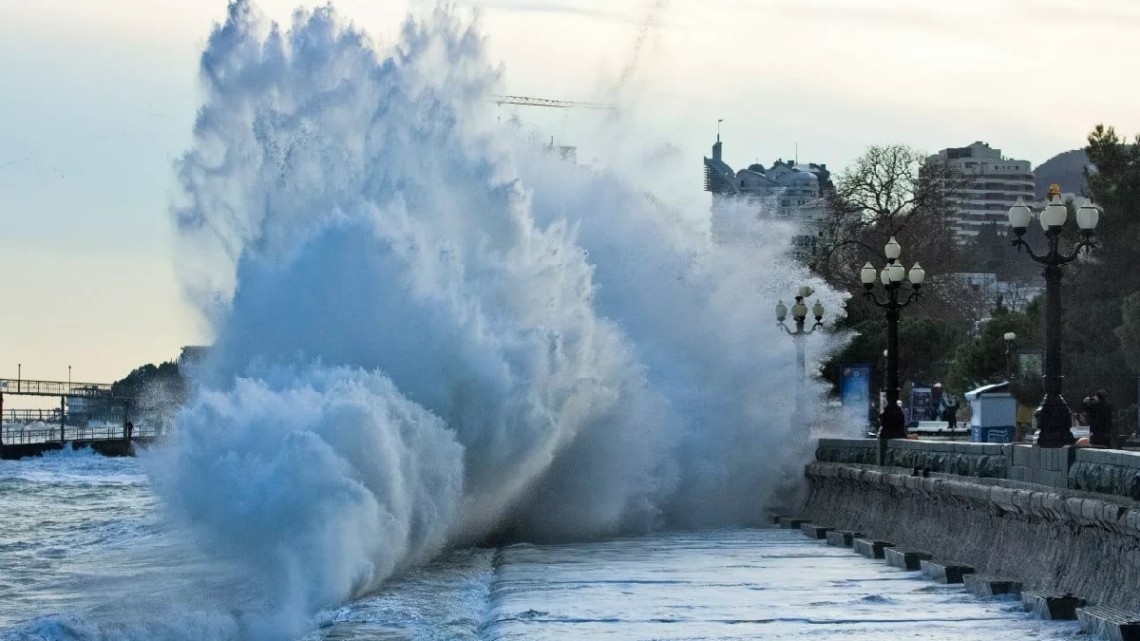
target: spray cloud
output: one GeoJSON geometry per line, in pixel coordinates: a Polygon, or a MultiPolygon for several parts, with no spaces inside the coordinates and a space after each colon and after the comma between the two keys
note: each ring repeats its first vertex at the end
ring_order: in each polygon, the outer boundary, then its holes
{"type": "Polygon", "coordinates": [[[713,244],[706,213],[681,212],[613,172],[584,169],[553,158],[487,113],[501,82],[475,26],[445,7],[406,21],[396,42],[382,48],[327,7],[298,11],[288,29],[263,21],[247,0],[235,0],[209,41],[201,66],[206,95],[195,129],[195,144],[177,166],[185,197],[176,208],[186,286],[214,327],[218,339],[154,479],[168,507],[213,550],[245,568],[265,592],[263,607],[244,622],[249,636],[283,639],[303,629],[315,612],[371,589],[394,572],[452,546],[507,532],[534,539],[578,538],[656,527],[754,522],[775,481],[796,465],[773,454],[789,442],[803,440],[790,426],[791,345],[767,322],[774,302],[808,277],[784,255],[792,228],[770,223],[755,243],[713,244]]]}

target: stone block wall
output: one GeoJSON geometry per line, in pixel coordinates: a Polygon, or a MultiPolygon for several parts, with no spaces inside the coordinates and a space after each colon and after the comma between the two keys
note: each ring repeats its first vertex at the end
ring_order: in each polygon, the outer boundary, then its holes
{"type": "Polygon", "coordinates": [[[813,463],[806,468],[810,491],[802,512],[817,525],[860,532],[873,538],[932,553],[936,558],[970,565],[981,573],[1021,582],[1030,590],[1074,594],[1095,603],[1134,611],[1140,591],[1140,503],[1110,495],[1097,496],[1043,486],[1027,489],[1024,485],[1000,479],[957,476],[917,477],[897,468],[879,468],[832,463],[813,463]]]}
{"type": "Polygon", "coordinates": [[[822,462],[874,465],[878,463],[878,441],[874,439],[835,439],[821,438],[818,442],[816,453],[816,460],[822,462]]]}
{"type": "MultiPolygon", "coordinates": [[[[934,472],[978,477],[1005,478],[1008,474],[1011,445],[982,443],[910,440],[899,439],[888,441],[882,454],[883,458],[882,464],[893,467],[929,469],[934,472]]],[[[872,465],[880,464],[879,453],[880,443],[874,439],[819,439],[815,460],[822,462],[872,465]]]]}
{"type": "Polygon", "coordinates": [[[1134,452],[1081,448],[1076,450],[1067,474],[1067,484],[1069,488],[1126,497],[1135,500],[1140,500],[1140,453],[1134,452]]]}
{"type": "Polygon", "coordinates": [[[1043,448],[1027,445],[1013,445],[1012,456],[1008,479],[1058,488],[1069,488],[1069,470],[1076,450],[1069,448],[1043,448]]]}
{"type": "Polygon", "coordinates": [[[885,453],[884,465],[896,467],[929,469],[933,472],[985,478],[1007,478],[1011,445],[1000,444],[939,441],[901,440],[889,440],[885,453]]]}

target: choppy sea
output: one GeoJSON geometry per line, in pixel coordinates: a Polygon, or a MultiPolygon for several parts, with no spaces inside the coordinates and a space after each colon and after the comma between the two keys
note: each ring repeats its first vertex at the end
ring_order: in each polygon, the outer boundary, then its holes
{"type": "MultiPolygon", "coordinates": [[[[936,639],[971,641],[1002,639],[1070,639],[1079,633],[1074,624],[1032,620],[1013,601],[980,601],[957,586],[943,586],[783,530],[725,529],[545,546],[518,544],[496,549],[457,549],[425,566],[403,573],[375,593],[322,614],[305,640],[551,640],[584,639],[661,640],[761,639],[861,640],[936,639]]],[[[0,464],[0,639],[158,639],[176,628],[187,638],[222,638],[230,634],[224,613],[211,617],[223,594],[233,609],[243,608],[241,581],[185,543],[179,532],[166,525],[140,460],[108,459],[86,452],[65,452],[38,459],[0,464]]]]}

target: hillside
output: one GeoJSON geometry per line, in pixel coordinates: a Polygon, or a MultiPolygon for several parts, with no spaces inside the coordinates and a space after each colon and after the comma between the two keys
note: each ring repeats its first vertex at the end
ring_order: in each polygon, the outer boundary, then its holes
{"type": "Polygon", "coordinates": [[[1065,193],[1083,194],[1085,190],[1084,168],[1089,162],[1088,158],[1083,149],[1077,149],[1064,152],[1049,159],[1036,168],[1034,172],[1037,197],[1043,199],[1047,193],[1050,185],[1054,183],[1059,184],[1065,193]]]}

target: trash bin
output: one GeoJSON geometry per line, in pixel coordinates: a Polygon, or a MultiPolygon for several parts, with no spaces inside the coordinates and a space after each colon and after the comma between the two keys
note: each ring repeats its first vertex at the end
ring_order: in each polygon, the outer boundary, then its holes
{"type": "Polygon", "coordinates": [[[971,438],[972,442],[1004,443],[1013,442],[1016,432],[1016,423],[1017,403],[1010,393],[1008,381],[981,387],[964,394],[972,407],[971,426],[971,438]]]}

